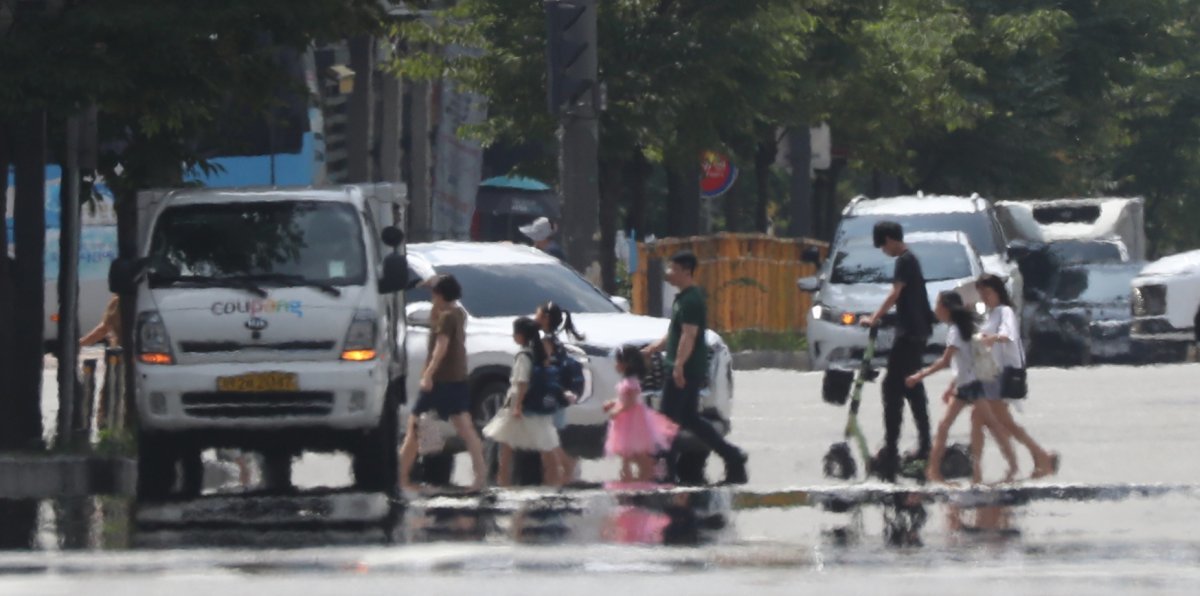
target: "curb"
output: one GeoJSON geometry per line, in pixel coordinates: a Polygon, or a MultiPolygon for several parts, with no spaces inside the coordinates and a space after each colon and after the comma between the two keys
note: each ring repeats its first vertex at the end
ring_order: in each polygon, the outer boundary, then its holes
{"type": "Polygon", "coordinates": [[[0,498],[11,499],[43,499],[97,495],[133,495],[136,488],[136,460],[126,457],[86,455],[0,455],[0,498]]]}
{"type": "Polygon", "coordinates": [[[811,365],[807,352],[773,351],[741,351],[733,354],[732,362],[734,370],[747,371],[774,369],[800,371],[811,371],[811,365]]]}

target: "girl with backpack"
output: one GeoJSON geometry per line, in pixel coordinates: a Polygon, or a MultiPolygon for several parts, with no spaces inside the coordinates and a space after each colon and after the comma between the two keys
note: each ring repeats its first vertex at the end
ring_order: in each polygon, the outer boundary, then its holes
{"type": "MultiPolygon", "coordinates": [[[[943,400],[948,406],[936,432],[926,472],[928,480],[942,483],[941,462],[945,451],[948,432],[960,412],[967,406],[972,406],[996,438],[1009,466],[1004,482],[1013,481],[1017,472],[1017,460],[1011,444],[1010,434],[992,412],[989,401],[984,399],[984,383],[994,381],[998,373],[988,351],[975,336],[976,328],[974,315],[965,308],[961,296],[952,290],[939,293],[934,314],[939,321],[949,324],[943,355],[935,362],[907,378],[905,383],[911,388],[933,373],[948,367],[954,370],[955,376],[950,386],[943,395],[943,400]]],[[[975,460],[975,478],[979,477],[979,462],[975,460]]]]}
{"type": "MultiPolygon", "coordinates": [[[[584,387],[582,365],[569,355],[559,334],[564,333],[573,341],[583,341],[586,337],[576,329],[570,313],[552,301],[548,301],[536,308],[534,319],[542,329],[545,349],[559,370],[561,395],[560,406],[553,415],[554,426],[561,433],[566,427],[566,409],[577,401],[584,387]]],[[[564,485],[576,479],[577,459],[571,456],[560,446],[554,455],[561,466],[561,477],[564,485]]],[[[543,458],[543,467],[553,464],[549,458],[543,458]]]]}
{"type": "Polygon", "coordinates": [[[504,405],[483,429],[484,435],[500,444],[497,478],[497,484],[504,487],[511,486],[513,449],[540,451],[544,461],[549,457],[552,465],[544,466],[543,482],[548,485],[561,485],[560,466],[554,453],[560,446],[560,440],[551,418],[556,403],[557,370],[551,363],[542,341],[540,327],[531,318],[522,317],[515,320],[513,326],[513,341],[522,348],[515,357],[510,378],[510,385],[504,405]]]}
{"type": "Polygon", "coordinates": [[[604,404],[604,409],[611,415],[605,444],[606,454],[622,458],[621,481],[651,482],[654,478],[655,456],[658,452],[669,450],[679,429],[675,422],[644,404],[639,378],[647,372],[644,357],[638,347],[627,345],[618,350],[615,367],[622,377],[617,386],[617,399],[604,404]],[[632,472],[636,465],[637,473],[632,472]]]}
{"type": "MultiPolygon", "coordinates": [[[[1020,399],[1024,397],[1024,377],[1025,361],[1020,328],[1012,302],[1002,279],[990,274],[979,279],[976,288],[982,301],[988,310],[987,318],[981,333],[982,342],[991,348],[992,354],[1003,375],[1020,374],[1020,382],[1009,384],[1022,386],[1019,390],[1013,386],[1007,388],[1003,382],[985,384],[985,396],[990,402],[991,409],[998,420],[1016,440],[1028,449],[1034,461],[1034,470],[1031,477],[1035,479],[1058,473],[1060,454],[1047,452],[1012,416],[1007,399],[1020,399]]],[[[981,459],[983,451],[983,421],[973,419],[971,449],[973,460],[981,459]]]]}

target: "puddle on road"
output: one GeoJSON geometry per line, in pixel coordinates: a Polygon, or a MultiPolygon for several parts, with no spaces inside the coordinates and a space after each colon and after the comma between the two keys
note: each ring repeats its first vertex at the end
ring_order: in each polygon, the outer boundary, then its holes
{"type": "MultiPolygon", "coordinates": [[[[62,560],[39,557],[39,553],[127,552],[141,569],[171,569],[180,562],[153,552],[217,552],[235,558],[212,564],[242,572],[353,571],[357,562],[336,546],[366,547],[374,556],[373,571],[399,571],[417,567],[451,571],[511,566],[547,570],[602,570],[615,561],[658,565],[660,569],[731,567],[859,568],[865,566],[925,566],[959,562],[982,564],[1087,563],[1155,561],[1188,566],[1200,565],[1200,545],[1188,524],[1200,514],[1200,500],[1195,487],[1156,485],[1066,485],[974,490],[956,489],[899,490],[880,485],[757,492],[722,488],[666,491],[586,490],[557,493],[533,490],[496,491],[477,496],[432,496],[405,506],[380,494],[310,489],[286,494],[212,494],[193,500],[151,503],[119,498],[90,498],[49,501],[0,501],[0,555],[0,575],[61,570],[62,560]],[[323,556],[288,559],[286,552],[309,553],[319,548],[323,556]],[[497,556],[495,548],[524,549],[497,556]],[[447,546],[463,547],[447,557],[447,546]]],[[[75,558],[73,570],[111,564],[75,558]]]]}

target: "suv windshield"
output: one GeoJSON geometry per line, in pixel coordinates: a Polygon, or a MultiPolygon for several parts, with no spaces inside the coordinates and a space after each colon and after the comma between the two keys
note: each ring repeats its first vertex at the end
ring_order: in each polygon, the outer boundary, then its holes
{"type": "MultiPolygon", "coordinates": [[[[481,265],[448,265],[435,267],[438,273],[454,275],[461,285],[463,292],[461,303],[472,316],[482,318],[528,316],[541,304],[551,300],[563,309],[575,313],[612,313],[623,312],[596,288],[568,268],[558,264],[546,263],[542,264],[481,265]]],[[[405,293],[406,302],[430,301],[429,288],[418,288],[405,293]]]]}
{"type": "Polygon", "coordinates": [[[882,221],[894,221],[900,224],[906,234],[917,232],[941,232],[958,231],[964,233],[969,239],[974,249],[981,255],[992,255],[999,254],[1003,247],[1003,240],[998,235],[987,212],[973,212],[971,213],[928,213],[905,215],[875,215],[849,216],[844,218],[838,232],[835,242],[845,239],[864,238],[871,239],[875,223],[882,221]]]}
{"type": "Polygon", "coordinates": [[[1074,267],[1061,270],[1054,295],[1057,301],[1077,301],[1094,304],[1102,304],[1120,302],[1130,298],[1133,279],[1139,274],[1139,267],[1104,267],[1088,268],[1074,267]]]}
{"type": "Polygon", "coordinates": [[[366,278],[366,263],[361,222],[355,208],[348,204],[313,201],[290,201],[286,202],[250,202],[188,205],[167,208],[158,219],[151,242],[151,281],[156,287],[186,283],[221,285],[225,282],[254,281],[269,285],[362,285],[366,278]]]}
{"type": "MultiPolygon", "coordinates": [[[[889,284],[893,279],[894,259],[883,254],[881,250],[865,244],[858,244],[840,249],[835,257],[830,283],[839,284],[889,284]]],[[[918,257],[926,280],[931,282],[967,278],[972,276],[970,257],[963,245],[949,242],[919,242],[909,244],[909,248],[918,257]]]]}

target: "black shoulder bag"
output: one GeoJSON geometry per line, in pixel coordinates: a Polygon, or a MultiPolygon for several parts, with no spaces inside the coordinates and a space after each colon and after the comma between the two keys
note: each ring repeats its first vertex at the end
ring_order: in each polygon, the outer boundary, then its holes
{"type": "Polygon", "coordinates": [[[1022,399],[1026,398],[1028,390],[1027,383],[1027,374],[1025,358],[1023,346],[1018,342],[1015,343],[1020,355],[1021,366],[1017,367],[1005,366],[1002,371],[1001,378],[1001,397],[1008,399],[1022,399]]]}

